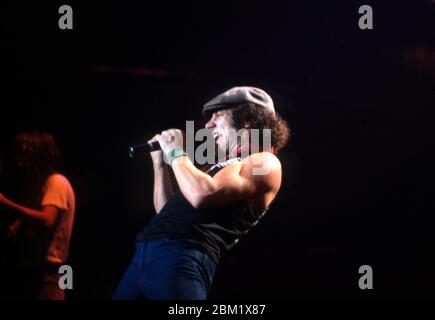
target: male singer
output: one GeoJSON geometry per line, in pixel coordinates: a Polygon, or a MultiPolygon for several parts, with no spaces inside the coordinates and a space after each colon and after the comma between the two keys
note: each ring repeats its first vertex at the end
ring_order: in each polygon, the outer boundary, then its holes
{"type": "Polygon", "coordinates": [[[286,143],[289,137],[289,129],[286,123],[275,111],[272,99],[264,90],[252,87],[235,87],[219,95],[204,105],[203,113],[208,119],[205,127],[212,132],[219,154],[225,154],[227,158],[205,171],[198,169],[189,158],[184,148],[184,140],[182,131],[175,129],[166,130],[154,136],[151,141],[158,141],[162,150],[151,152],[154,172],[154,190],[153,197],[156,214],[137,238],[136,252],[112,299],[152,299],[181,300],[206,299],[209,292],[214,274],[223,250],[229,250],[250,230],[255,226],[268,209],[280,189],[281,181],[281,164],[276,154],[286,143]],[[262,131],[269,129],[271,140],[268,145],[258,141],[254,147],[251,133],[253,128],[262,131]],[[235,139],[233,131],[244,129],[246,139],[235,139]],[[171,169],[178,185],[177,192],[171,184],[170,171],[171,169]]]}

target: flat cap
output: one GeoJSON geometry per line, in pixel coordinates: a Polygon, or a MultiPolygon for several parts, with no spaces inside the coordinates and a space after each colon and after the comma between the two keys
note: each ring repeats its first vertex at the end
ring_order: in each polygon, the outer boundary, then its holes
{"type": "Polygon", "coordinates": [[[234,87],[220,94],[205,104],[203,108],[203,114],[206,115],[217,110],[231,108],[241,104],[250,102],[260,107],[264,107],[274,113],[275,113],[274,105],[272,100],[270,96],[263,90],[255,87],[244,86],[242,87],[234,87]]]}

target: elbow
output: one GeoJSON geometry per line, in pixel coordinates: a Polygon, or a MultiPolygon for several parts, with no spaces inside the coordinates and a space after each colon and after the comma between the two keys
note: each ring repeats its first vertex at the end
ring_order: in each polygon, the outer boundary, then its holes
{"type": "Polygon", "coordinates": [[[188,199],[191,205],[196,209],[202,209],[210,206],[210,204],[211,194],[200,193],[198,194],[191,194],[188,199]]]}
{"type": "Polygon", "coordinates": [[[57,215],[48,215],[43,218],[45,219],[42,219],[42,223],[43,227],[47,229],[51,229],[55,226],[56,220],[57,215]]]}
{"type": "Polygon", "coordinates": [[[54,227],[55,221],[52,219],[44,219],[43,223],[43,227],[47,229],[50,229],[54,227]]]}
{"type": "Polygon", "coordinates": [[[199,199],[195,198],[194,199],[190,200],[191,205],[196,209],[202,209],[206,207],[207,207],[207,202],[203,199],[197,198],[199,199]]]}
{"type": "Polygon", "coordinates": [[[197,187],[191,189],[184,193],[186,198],[195,209],[201,209],[207,207],[211,205],[211,201],[217,196],[218,190],[217,186],[213,184],[208,183],[204,183],[197,187]]]}

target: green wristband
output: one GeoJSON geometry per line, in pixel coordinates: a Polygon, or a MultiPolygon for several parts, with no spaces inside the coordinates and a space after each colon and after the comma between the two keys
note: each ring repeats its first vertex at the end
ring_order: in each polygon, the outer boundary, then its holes
{"type": "Polygon", "coordinates": [[[187,152],[184,149],[180,148],[175,148],[171,150],[171,151],[164,155],[166,162],[169,166],[172,166],[172,162],[177,158],[183,156],[187,156],[187,152]]]}

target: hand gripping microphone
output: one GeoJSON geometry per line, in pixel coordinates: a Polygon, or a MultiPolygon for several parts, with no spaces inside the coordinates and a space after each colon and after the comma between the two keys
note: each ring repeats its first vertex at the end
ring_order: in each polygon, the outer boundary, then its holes
{"type": "Polygon", "coordinates": [[[129,154],[130,158],[134,158],[140,154],[143,154],[148,153],[153,151],[162,150],[158,141],[149,141],[147,142],[142,144],[134,145],[129,148],[129,154]]]}

